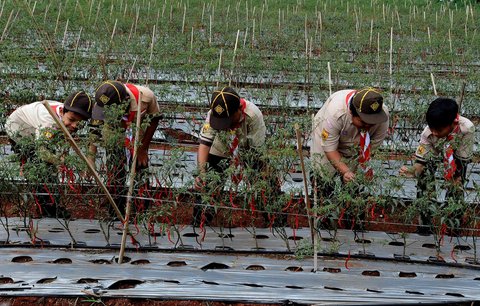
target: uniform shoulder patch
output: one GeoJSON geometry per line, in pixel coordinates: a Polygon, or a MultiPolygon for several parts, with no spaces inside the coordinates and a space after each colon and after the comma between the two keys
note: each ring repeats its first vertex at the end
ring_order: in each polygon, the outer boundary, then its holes
{"type": "Polygon", "coordinates": [[[209,123],[205,123],[202,128],[203,131],[206,132],[210,129],[210,124],[209,123]]]}
{"type": "Polygon", "coordinates": [[[419,145],[417,149],[417,154],[422,156],[424,155],[426,150],[424,146],[423,145],[419,145]]]}
{"type": "Polygon", "coordinates": [[[53,134],[52,132],[48,131],[44,131],[43,136],[47,139],[52,139],[54,135],[53,134]]]}
{"type": "Polygon", "coordinates": [[[325,140],[327,139],[329,135],[328,131],[324,128],[323,128],[322,132],[321,136],[322,134],[322,139],[325,140]]]}

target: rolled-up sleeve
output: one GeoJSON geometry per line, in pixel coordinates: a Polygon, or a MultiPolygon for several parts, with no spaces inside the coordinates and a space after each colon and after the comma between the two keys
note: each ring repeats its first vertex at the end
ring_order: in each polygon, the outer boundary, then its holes
{"type": "Polygon", "coordinates": [[[211,147],[215,138],[216,134],[217,136],[217,131],[210,126],[210,119],[211,111],[209,111],[206,118],[205,122],[202,127],[200,132],[199,143],[211,147]]]}
{"type": "Polygon", "coordinates": [[[433,145],[428,136],[430,134],[428,128],[429,127],[425,128],[421,135],[420,142],[416,150],[415,154],[416,162],[422,163],[426,163],[427,161],[427,156],[432,152],[433,146],[433,145]]]}

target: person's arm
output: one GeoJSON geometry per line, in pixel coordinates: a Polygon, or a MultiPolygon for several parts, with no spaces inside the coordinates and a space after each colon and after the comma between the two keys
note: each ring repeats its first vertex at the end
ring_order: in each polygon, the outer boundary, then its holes
{"type": "Polygon", "coordinates": [[[340,174],[341,175],[344,182],[348,182],[352,181],[355,177],[355,175],[347,165],[347,164],[342,161],[342,155],[337,151],[333,151],[329,152],[325,152],[325,155],[332,165],[340,174]]]}
{"type": "Polygon", "coordinates": [[[202,189],[203,185],[203,177],[206,172],[207,168],[208,157],[210,149],[210,146],[208,146],[204,144],[199,144],[198,150],[197,153],[197,161],[198,175],[195,177],[194,188],[198,190],[202,189]]]}
{"type": "Polygon", "coordinates": [[[427,160],[427,156],[431,154],[432,150],[432,146],[433,146],[429,137],[431,133],[428,127],[426,127],[421,135],[419,144],[416,150],[415,155],[416,160],[413,166],[402,166],[399,171],[400,176],[409,177],[417,177],[424,171],[427,160]]]}
{"type": "Polygon", "coordinates": [[[95,163],[97,152],[97,146],[94,144],[92,143],[89,145],[87,157],[88,161],[95,170],[95,163]]]}
{"type": "Polygon", "coordinates": [[[138,149],[137,156],[137,167],[140,168],[146,168],[148,165],[148,152],[150,144],[153,138],[153,136],[158,126],[159,121],[161,117],[155,116],[151,121],[149,125],[146,129],[143,134],[142,142],[138,149]]]}
{"type": "Polygon", "coordinates": [[[415,162],[413,166],[402,166],[399,171],[400,176],[407,177],[417,177],[423,172],[425,167],[423,164],[416,162],[415,162]]]}

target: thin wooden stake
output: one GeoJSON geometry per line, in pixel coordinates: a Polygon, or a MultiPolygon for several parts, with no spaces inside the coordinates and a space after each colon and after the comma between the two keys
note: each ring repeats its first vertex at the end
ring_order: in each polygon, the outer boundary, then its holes
{"type": "Polygon", "coordinates": [[[330,97],[332,94],[332,86],[331,69],[330,62],[327,62],[328,76],[329,93],[330,97]]]}
{"type": "Polygon", "coordinates": [[[219,87],[220,75],[221,71],[221,67],[222,59],[223,49],[220,50],[220,51],[218,67],[217,72],[217,80],[216,87],[219,87]]]}
{"type": "Polygon", "coordinates": [[[430,27],[427,27],[427,31],[428,37],[429,45],[431,48],[431,38],[430,27]]]}
{"type": "Polygon", "coordinates": [[[185,4],[184,7],[184,11],[182,25],[182,35],[184,32],[185,28],[186,12],[187,8],[185,4]]]}
{"type": "Polygon", "coordinates": [[[68,18],[65,26],[65,28],[62,42],[61,46],[62,44],[62,49],[65,45],[67,32],[68,28],[69,20],[68,18]]]}
{"type": "Polygon", "coordinates": [[[119,254],[118,263],[122,265],[125,251],[126,244],[126,240],[128,233],[129,219],[130,217],[132,197],[134,187],[134,183],[136,174],[136,166],[138,151],[138,146],[140,134],[141,116],[141,109],[142,93],[143,92],[139,91],[139,97],[137,101],[136,127],[135,136],[134,146],[133,159],[131,165],[129,180],[129,187],[127,195],[125,218],[123,224],[123,231],[120,250],[119,254]]]}
{"type": "Polygon", "coordinates": [[[115,19],[115,21],[111,36],[110,43],[111,44],[113,40],[115,33],[118,20],[119,19],[115,19]]]}
{"type": "Polygon", "coordinates": [[[305,201],[307,209],[308,222],[309,224],[311,235],[311,241],[313,245],[314,243],[314,230],[313,226],[312,217],[311,216],[312,212],[309,194],[307,177],[304,162],[303,152],[302,145],[302,138],[300,129],[298,123],[295,124],[295,129],[297,140],[297,151],[299,155],[301,168],[302,170],[304,186],[305,197],[305,201]]]}
{"type": "Polygon", "coordinates": [[[3,31],[2,34],[2,36],[0,37],[0,41],[1,43],[6,36],[7,30],[14,12],[13,8],[8,18],[3,31]]]}
{"type": "Polygon", "coordinates": [[[393,27],[391,27],[390,40],[390,63],[389,72],[391,78],[393,71],[393,27]]]}
{"type": "Polygon", "coordinates": [[[155,36],[156,28],[156,24],[155,26],[154,24],[152,33],[152,37],[150,49],[149,66],[151,62],[153,57],[153,52],[155,41],[155,36]]]}
{"type": "Polygon", "coordinates": [[[436,96],[438,96],[436,88],[435,81],[433,73],[430,73],[432,84],[435,97],[436,96]]]}
{"type": "Polygon", "coordinates": [[[116,204],[104,183],[102,181],[92,164],[89,161],[82,151],[78,146],[68,130],[63,123],[53,111],[48,101],[45,99],[42,103],[56,123],[61,129],[67,139],[74,150],[86,164],[89,170],[93,176],[96,182],[101,188],[104,192],[107,198],[114,209],[118,218],[122,222],[126,221],[125,220],[116,204]]]}

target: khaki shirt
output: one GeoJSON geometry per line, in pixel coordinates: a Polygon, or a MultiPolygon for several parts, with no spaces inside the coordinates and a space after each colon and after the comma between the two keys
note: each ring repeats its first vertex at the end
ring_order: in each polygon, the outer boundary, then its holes
{"type": "MultiPolygon", "coordinates": [[[[148,88],[144,86],[138,85],[134,85],[141,93],[141,106],[142,118],[146,112],[146,114],[155,114],[160,112],[159,106],[157,102],[156,98],[153,92],[148,88]]],[[[125,86],[127,93],[131,96],[130,103],[130,111],[137,112],[137,102],[133,94],[127,86],[125,86]]]]}
{"type": "MultiPolygon", "coordinates": [[[[244,111],[245,115],[244,120],[240,123],[240,127],[231,132],[239,136],[239,148],[242,149],[259,147],[264,144],[265,141],[266,129],[262,114],[258,107],[252,103],[245,100],[246,106],[244,111]]],[[[214,129],[210,125],[211,110],[207,114],[206,120],[200,132],[200,143],[211,147],[210,154],[222,157],[229,157],[231,154],[229,149],[231,144],[230,143],[226,143],[220,139],[219,131],[214,129]]]]}
{"type": "MultiPolygon", "coordinates": [[[[354,95],[355,90],[342,90],[332,94],[315,116],[312,136],[313,142],[311,153],[314,166],[325,175],[330,176],[337,172],[325,155],[325,152],[329,152],[338,151],[341,156],[349,160],[344,160],[347,164],[359,156],[360,134],[360,130],[353,125],[351,113],[349,109],[350,102],[354,95]]],[[[371,142],[371,148],[373,149],[381,145],[387,134],[389,124],[388,120],[380,124],[373,125],[369,130],[371,142]]],[[[388,114],[388,109],[384,104],[382,109],[388,114]]]]}
{"type": "MultiPolygon", "coordinates": [[[[43,102],[34,102],[20,107],[13,112],[7,119],[5,125],[7,134],[13,141],[19,142],[22,137],[35,137],[37,140],[41,135],[43,130],[47,128],[58,128],[54,120],[51,116],[48,111],[42,103],[43,102]]],[[[61,117],[60,108],[63,108],[63,103],[48,100],[48,102],[55,111],[59,117],[61,117]]]]}
{"type": "MultiPolygon", "coordinates": [[[[459,116],[459,125],[460,129],[459,133],[454,136],[452,141],[450,142],[454,150],[454,156],[463,161],[467,161],[471,159],[473,153],[473,149],[475,138],[475,126],[470,120],[462,116],[459,116]]],[[[415,157],[418,162],[424,163],[433,158],[434,159],[442,158],[445,148],[446,142],[446,138],[439,138],[433,135],[428,125],[422,132],[419,145],[416,150],[415,157]]]]}

